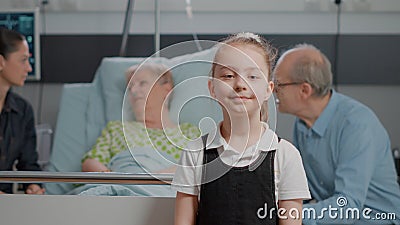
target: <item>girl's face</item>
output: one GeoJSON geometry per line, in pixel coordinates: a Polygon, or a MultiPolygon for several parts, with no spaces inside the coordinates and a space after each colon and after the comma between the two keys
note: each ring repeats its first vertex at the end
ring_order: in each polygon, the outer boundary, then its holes
{"type": "Polygon", "coordinates": [[[1,56],[0,64],[1,62],[0,68],[3,72],[0,72],[0,77],[11,86],[23,86],[26,79],[28,75],[28,73],[32,71],[32,68],[29,62],[29,55],[30,57],[28,45],[26,41],[23,41],[18,44],[18,50],[7,55],[7,59],[1,56]]]}
{"type": "Polygon", "coordinates": [[[211,96],[218,100],[222,107],[229,113],[243,113],[260,115],[260,112],[262,103],[267,100],[271,95],[273,84],[272,82],[268,82],[268,66],[265,57],[257,47],[248,44],[246,45],[235,44],[222,46],[217,53],[214,60],[215,66],[213,73],[213,79],[209,81],[209,88],[211,96]]]}

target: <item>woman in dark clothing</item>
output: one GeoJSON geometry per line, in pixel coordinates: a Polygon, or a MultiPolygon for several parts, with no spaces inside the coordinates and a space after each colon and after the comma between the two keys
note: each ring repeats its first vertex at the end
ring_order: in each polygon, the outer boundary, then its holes
{"type": "MultiPolygon", "coordinates": [[[[17,170],[34,171],[41,170],[37,162],[38,156],[36,149],[36,136],[34,124],[34,117],[32,108],[30,104],[22,98],[9,89],[13,86],[23,86],[28,74],[32,69],[28,59],[30,55],[27,41],[24,36],[15,31],[2,28],[0,28],[0,170],[7,171],[12,170],[15,162],[17,170]]],[[[43,194],[44,190],[39,184],[24,184],[25,193],[30,194],[43,194]]],[[[0,193],[12,193],[12,184],[0,184],[0,193]]]]}

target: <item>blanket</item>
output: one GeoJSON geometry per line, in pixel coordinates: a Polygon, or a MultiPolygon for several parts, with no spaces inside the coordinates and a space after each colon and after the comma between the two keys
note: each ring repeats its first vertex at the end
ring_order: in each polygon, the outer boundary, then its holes
{"type": "MultiPolygon", "coordinates": [[[[156,151],[151,147],[135,147],[132,151],[126,150],[115,155],[110,161],[108,166],[112,171],[120,173],[137,174],[146,174],[158,171],[173,166],[175,162],[172,156],[162,152],[156,151]]],[[[97,184],[86,184],[73,190],[67,194],[89,195],[126,196],[145,196],[168,197],[175,197],[176,191],[172,190],[171,185],[119,185],[97,184]]]]}

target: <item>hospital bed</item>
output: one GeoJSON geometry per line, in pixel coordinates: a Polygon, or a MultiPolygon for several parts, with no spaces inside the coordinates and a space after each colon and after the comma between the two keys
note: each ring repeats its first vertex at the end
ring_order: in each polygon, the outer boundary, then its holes
{"type": "MultiPolygon", "coordinates": [[[[141,63],[146,58],[129,58],[112,57],[103,59],[96,72],[93,83],[65,84],[63,88],[56,128],[54,137],[51,157],[47,168],[49,173],[56,173],[73,174],[81,170],[81,159],[85,152],[90,150],[108,121],[119,120],[129,113],[123,113],[123,99],[126,85],[124,73],[127,68],[135,64],[141,63]]],[[[173,224],[173,217],[174,197],[167,197],[75,196],[64,195],[75,188],[74,183],[54,183],[44,183],[48,196],[6,195],[0,196],[0,217],[3,224],[110,224],[173,224]]],[[[175,84],[174,93],[170,108],[172,119],[178,122],[188,122],[201,127],[205,131],[216,125],[212,121],[218,122],[223,118],[217,103],[208,98],[207,81],[211,67],[211,62],[215,52],[214,48],[202,51],[169,58],[158,57],[149,59],[149,61],[163,63],[172,69],[175,84]],[[201,120],[209,116],[212,120],[201,120]]]]}
{"type": "MultiPolygon", "coordinates": [[[[75,172],[81,170],[81,159],[86,152],[91,149],[102,130],[109,121],[122,120],[130,120],[129,104],[123,104],[126,83],[125,72],[128,67],[142,62],[147,58],[125,58],[116,57],[103,59],[95,75],[93,82],[88,84],[65,84],[63,90],[52,151],[47,171],[56,172],[75,172]]],[[[216,103],[208,98],[207,80],[211,67],[210,63],[214,54],[214,48],[200,52],[174,57],[169,59],[160,57],[147,59],[152,62],[163,63],[172,70],[175,86],[170,108],[171,119],[177,122],[187,122],[197,125],[203,117],[210,117],[215,121],[221,120],[221,114],[216,103]]],[[[46,189],[48,194],[66,194],[74,188],[74,184],[68,183],[48,183],[46,189]]]]}

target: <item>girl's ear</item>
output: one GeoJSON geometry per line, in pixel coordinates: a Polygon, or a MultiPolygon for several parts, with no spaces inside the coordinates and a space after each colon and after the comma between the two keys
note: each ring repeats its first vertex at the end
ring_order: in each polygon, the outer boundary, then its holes
{"type": "Polygon", "coordinates": [[[267,101],[271,96],[273,92],[274,87],[274,83],[271,81],[270,80],[267,84],[266,96],[264,100],[265,101],[267,101]]]}
{"type": "Polygon", "coordinates": [[[208,87],[210,94],[214,99],[215,97],[215,93],[214,89],[213,78],[210,78],[208,81],[208,87]]]}

